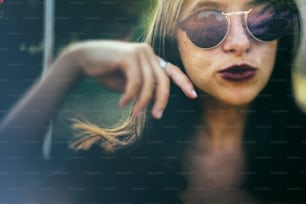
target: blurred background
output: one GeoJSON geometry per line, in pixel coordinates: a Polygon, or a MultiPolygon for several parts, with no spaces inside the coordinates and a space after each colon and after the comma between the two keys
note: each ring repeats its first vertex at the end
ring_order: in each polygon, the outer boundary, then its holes
{"type": "MultiPolygon", "coordinates": [[[[40,0],[1,0],[0,11],[0,54],[1,58],[0,65],[0,120],[5,116],[12,106],[25,92],[33,83],[41,77],[43,66],[44,38],[44,4],[48,1],[40,0]]],[[[54,43],[53,56],[56,56],[62,48],[72,42],[90,39],[108,39],[135,40],[142,36],[142,31],[141,26],[148,15],[148,10],[152,10],[155,0],[93,0],[89,1],[81,0],[63,0],[57,1],[47,0],[54,3],[54,43]]],[[[67,98],[64,105],[53,120],[52,137],[53,148],[56,147],[57,153],[61,154],[67,150],[67,146],[74,133],[70,127],[72,124],[71,119],[75,118],[80,119],[86,119],[91,122],[107,125],[115,123],[127,115],[129,108],[122,110],[118,108],[118,103],[119,93],[115,93],[103,88],[93,80],[85,80],[77,86],[67,98]]],[[[50,23],[52,19],[46,19],[50,23]]]]}

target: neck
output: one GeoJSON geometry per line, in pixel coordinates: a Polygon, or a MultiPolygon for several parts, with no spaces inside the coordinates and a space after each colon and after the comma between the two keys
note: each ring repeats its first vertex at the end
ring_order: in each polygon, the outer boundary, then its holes
{"type": "Polygon", "coordinates": [[[212,152],[224,153],[229,152],[236,151],[241,149],[241,144],[244,128],[248,107],[246,106],[231,106],[217,101],[211,98],[205,98],[204,105],[203,119],[203,123],[205,128],[201,129],[198,134],[200,142],[196,144],[205,145],[204,149],[209,150],[212,152]]]}
{"type": "Polygon", "coordinates": [[[239,187],[243,181],[242,173],[244,169],[244,155],[242,149],[242,138],[247,112],[247,106],[235,107],[220,103],[211,99],[205,99],[203,117],[202,123],[204,128],[200,128],[195,139],[193,148],[190,148],[185,160],[185,168],[193,173],[188,178],[188,185],[185,192],[180,195],[183,201],[195,203],[202,203],[205,201],[229,203],[236,203],[239,196],[243,197],[242,192],[238,191],[236,195],[226,190],[227,187],[239,187]],[[207,190],[202,191],[196,190],[203,188],[207,190]]]}

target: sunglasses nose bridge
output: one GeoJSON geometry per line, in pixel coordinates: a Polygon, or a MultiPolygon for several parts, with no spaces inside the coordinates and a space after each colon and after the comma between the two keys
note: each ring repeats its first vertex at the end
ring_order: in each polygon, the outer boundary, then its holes
{"type": "Polygon", "coordinates": [[[247,27],[248,26],[247,23],[248,14],[253,10],[251,9],[250,9],[246,11],[241,11],[227,12],[229,13],[222,12],[223,15],[227,17],[226,18],[228,23],[228,30],[227,34],[228,36],[231,32],[233,26],[235,29],[240,28],[242,29],[242,31],[244,34],[249,33],[247,27]]]}
{"type": "Polygon", "coordinates": [[[233,16],[237,16],[237,22],[240,22],[241,24],[240,26],[246,30],[248,32],[247,26],[248,28],[247,21],[249,13],[253,10],[251,9],[245,11],[241,11],[227,12],[228,13],[222,12],[222,14],[227,17],[226,18],[228,23],[228,30],[230,30],[230,26],[231,27],[233,23],[232,24],[233,19],[232,21],[233,16]]]}
{"type": "Polygon", "coordinates": [[[236,11],[238,12],[224,13],[227,17],[228,23],[228,30],[227,35],[224,40],[223,43],[223,49],[232,53],[240,54],[248,50],[249,50],[251,43],[249,34],[247,30],[246,19],[247,21],[247,15],[250,11],[236,11]]]}

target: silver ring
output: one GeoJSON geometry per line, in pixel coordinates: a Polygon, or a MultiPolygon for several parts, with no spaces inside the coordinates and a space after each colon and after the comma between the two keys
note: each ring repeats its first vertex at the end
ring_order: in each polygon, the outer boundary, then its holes
{"type": "Polygon", "coordinates": [[[159,63],[159,64],[161,67],[161,68],[165,70],[167,66],[168,62],[162,59],[161,59],[159,63]]]}

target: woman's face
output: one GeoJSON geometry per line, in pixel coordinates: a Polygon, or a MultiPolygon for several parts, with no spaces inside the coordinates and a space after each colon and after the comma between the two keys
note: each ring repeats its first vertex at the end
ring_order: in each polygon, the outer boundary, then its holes
{"type": "Polygon", "coordinates": [[[229,16],[231,22],[227,36],[218,46],[209,49],[201,48],[193,44],[183,29],[178,28],[176,32],[179,52],[181,56],[183,64],[188,75],[197,88],[211,96],[215,99],[223,103],[230,105],[246,105],[252,101],[266,85],[271,75],[274,65],[277,46],[277,40],[266,42],[261,42],[253,38],[247,31],[243,20],[244,14],[235,11],[247,11],[254,7],[249,0],[185,0],[180,17],[179,21],[183,20],[195,13],[207,10],[213,10],[224,11],[225,13],[236,12],[234,15],[229,16]]]}

